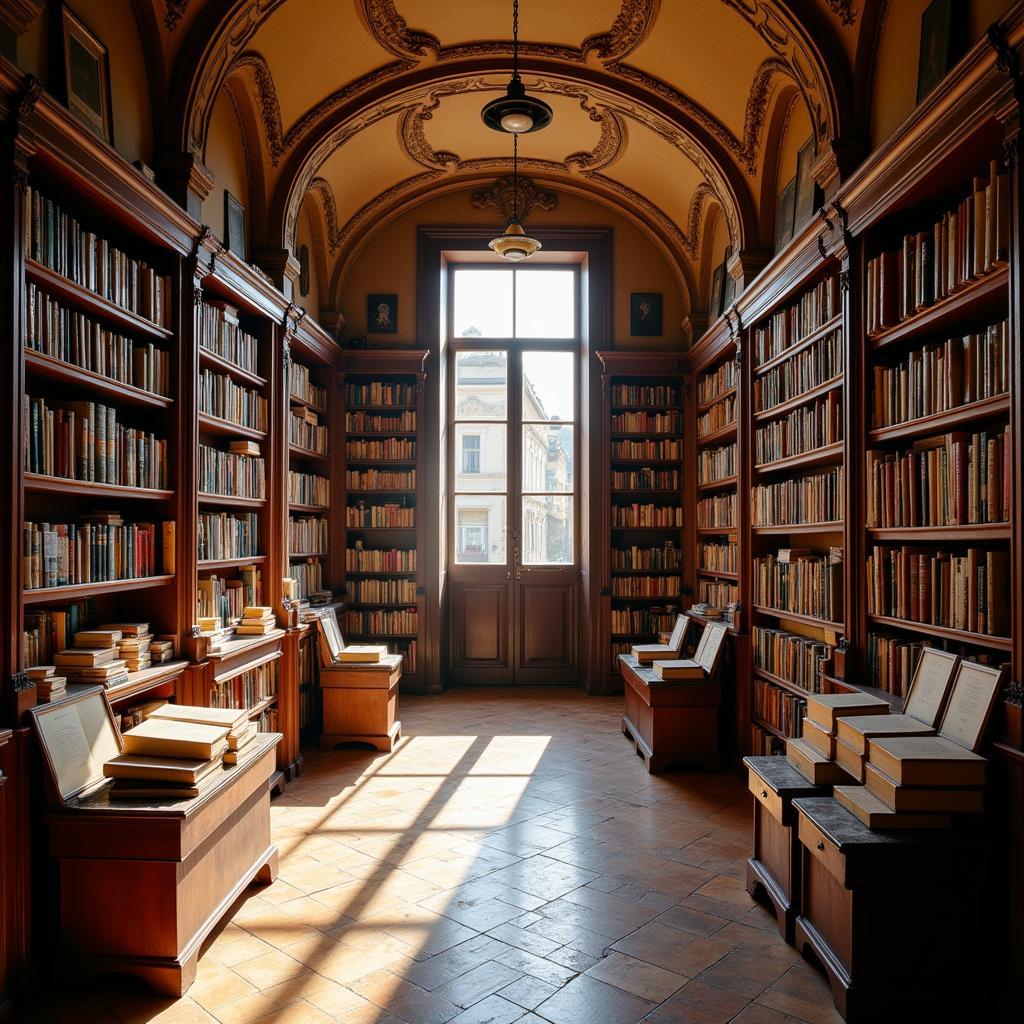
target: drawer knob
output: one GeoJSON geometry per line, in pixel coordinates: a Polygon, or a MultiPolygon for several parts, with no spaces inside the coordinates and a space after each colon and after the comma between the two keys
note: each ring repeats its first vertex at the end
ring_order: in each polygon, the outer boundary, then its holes
{"type": "Polygon", "coordinates": [[[761,793],[761,797],[762,799],[766,799],[768,794],[766,789],[762,789],[761,793]]]}
{"type": "Polygon", "coordinates": [[[819,841],[816,845],[817,850],[822,851],[824,850],[824,845],[823,841],[819,841]]]}

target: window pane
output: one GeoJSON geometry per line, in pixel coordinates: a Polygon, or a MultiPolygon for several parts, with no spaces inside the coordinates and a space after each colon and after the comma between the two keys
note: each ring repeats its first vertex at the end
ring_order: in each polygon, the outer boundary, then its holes
{"type": "Polygon", "coordinates": [[[573,429],[572,425],[550,424],[524,424],[522,428],[522,492],[571,492],[574,488],[573,442],[573,429]]]}
{"type": "Polygon", "coordinates": [[[523,564],[571,564],[573,560],[573,498],[569,496],[554,496],[532,495],[522,497],[523,564]]]}
{"type": "Polygon", "coordinates": [[[523,421],[538,420],[559,420],[572,422],[574,418],[574,353],[568,352],[525,351],[523,355],[523,386],[522,417],[523,421]]]}
{"type": "Polygon", "coordinates": [[[456,353],[455,419],[487,419],[504,420],[507,416],[507,353],[503,351],[465,351],[456,353]]]}
{"type": "Polygon", "coordinates": [[[455,429],[455,491],[490,492],[505,492],[507,488],[506,471],[507,429],[504,423],[486,423],[459,423],[455,429]]]}
{"type": "Polygon", "coordinates": [[[491,270],[457,269],[454,273],[453,304],[453,337],[511,338],[513,330],[512,307],[513,283],[513,272],[509,270],[491,270]]]}
{"type": "Polygon", "coordinates": [[[456,495],[454,504],[455,524],[455,546],[456,562],[460,564],[504,564],[506,560],[505,544],[507,520],[507,500],[505,495],[456,495]]]}
{"type": "Polygon", "coordinates": [[[575,272],[571,270],[530,270],[516,271],[516,338],[573,338],[575,334],[575,272]]]}

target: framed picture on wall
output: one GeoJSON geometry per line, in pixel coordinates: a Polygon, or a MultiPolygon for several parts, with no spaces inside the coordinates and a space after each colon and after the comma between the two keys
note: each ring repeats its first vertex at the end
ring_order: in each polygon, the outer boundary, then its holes
{"type": "Polygon", "coordinates": [[[798,151],[796,182],[794,205],[794,232],[810,220],[819,204],[818,198],[819,190],[812,173],[815,154],[815,143],[812,135],[798,151]]]}
{"type": "Polygon", "coordinates": [[[65,6],[60,7],[60,29],[61,69],[63,81],[64,102],[75,117],[108,143],[113,145],[113,129],[108,51],[106,46],[80,19],[65,6]]]}
{"type": "Polygon", "coordinates": [[[371,334],[397,334],[398,324],[397,314],[398,298],[397,294],[368,294],[367,299],[367,332],[371,334]]]}
{"type": "Polygon", "coordinates": [[[781,250],[793,237],[796,184],[796,179],[792,178],[780,193],[777,200],[775,227],[775,252],[781,250]]]}
{"type": "Polygon", "coordinates": [[[933,0],[921,15],[921,23],[918,78],[917,85],[917,103],[925,98],[945,76],[951,65],[953,56],[954,0],[933,0]]]}
{"type": "Polygon", "coordinates": [[[723,307],[723,297],[724,263],[714,269],[712,276],[710,300],[709,305],[709,313],[713,318],[720,315],[723,307]]]}
{"type": "Polygon", "coordinates": [[[632,293],[630,308],[630,335],[635,336],[662,336],[662,293],[632,293]]]}
{"type": "Polygon", "coordinates": [[[244,261],[246,257],[245,209],[239,201],[225,189],[224,195],[225,199],[224,221],[225,237],[225,243],[229,251],[236,255],[244,261]]]}

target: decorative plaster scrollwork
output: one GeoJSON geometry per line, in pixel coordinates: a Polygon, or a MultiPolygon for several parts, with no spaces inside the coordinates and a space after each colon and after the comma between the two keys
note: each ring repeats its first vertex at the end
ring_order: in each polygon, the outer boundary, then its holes
{"type": "Polygon", "coordinates": [[[852,0],[827,0],[830,10],[839,17],[843,25],[847,26],[851,26],[856,23],[858,12],[854,6],[852,0]]]}
{"type": "Polygon", "coordinates": [[[339,233],[336,200],[330,184],[327,180],[321,177],[316,177],[310,184],[310,190],[318,195],[323,206],[327,237],[327,246],[332,256],[336,253],[339,245],[339,233]]]}
{"type": "Polygon", "coordinates": [[[621,60],[636,48],[650,32],[660,8],[660,0],[623,0],[622,7],[609,31],[591,36],[585,39],[581,47],[584,59],[595,59],[601,62],[607,62],[621,60]]]}
{"type": "Polygon", "coordinates": [[[168,31],[173,32],[186,12],[189,5],[190,0],[165,0],[165,14],[164,23],[165,27],[168,31]]]}
{"type": "Polygon", "coordinates": [[[231,72],[242,69],[250,70],[255,82],[261,122],[263,126],[272,165],[277,166],[286,149],[282,125],[281,109],[270,69],[264,57],[257,52],[247,51],[235,59],[232,65],[231,72]]]}
{"type": "Polygon", "coordinates": [[[705,200],[717,199],[715,192],[706,182],[701,182],[694,191],[689,208],[687,222],[687,249],[692,258],[696,259],[699,251],[700,228],[705,200]]]}
{"type": "Polygon", "coordinates": [[[503,220],[511,220],[516,210],[522,219],[526,219],[534,208],[548,211],[556,209],[558,201],[554,193],[543,190],[530,178],[520,176],[517,191],[511,176],[504,176],[497,179],[493,185],[472,193],[470,203],[475,209],[496,208],[500,211],[503,220]]]}
{"type": "Polygon", "coordinates": [[[430,33],[410,29],[405,19],[398,14],[393,0],[362,0],[356,5],[362,20],[371,35],[380,46],[397,57],[415,61],[423,59],[436,59],[440,48],[440,41],[430,33]]]}

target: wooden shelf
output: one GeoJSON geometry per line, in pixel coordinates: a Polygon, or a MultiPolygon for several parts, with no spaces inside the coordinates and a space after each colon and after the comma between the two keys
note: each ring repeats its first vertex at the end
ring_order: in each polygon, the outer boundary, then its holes
{"type": "MultiPolygon", "coordinates": [[[[207,658],[212,661],[223,661],[265,645],[277,644],[285,635],[285,630],[276,627],[264,634],[250,636],[246,635],[227,640],[222,643],[220,650],[208,652],[207,658]]],[[[240,673],[259,666],[255,663],[248,662],[239,668],[240,673]]],[[[280,652],[274,650],[261,664],[278,657],[280,652]]],[[[218,682],[225,678],[232,678],[239,673],[234,673],[234,675],[221,677],[218,682]]],[[[241,620],[233,620],[235,625],[241,620]]]]}
{"type": "Polygon", "coordinates": [[[705,412],[728,397],[736,395],[738,386],[734,385],[724,390],[714,397],[696,405],[696,410],[698,414],[705,412]]]}
{"type": "Polygon", "coordinates": [[[228,420],[206,413],[200,412],[197,417],[201,432],[211,433],[220,436],[226,436],[261,441],[265,440],[267,436],[267,431],[236,424],[228,420]]]}
{"type": "Polygon", "coordinates": [[[845,525],[843,520],[811,523],[797,524],[790,524],[775,526],[752,527],[751,532],[756,535],[793,535],[835,532],[843,531],[845,525]]]}
{"type": "Polygon", "coordinates": [[[118,403],[153,409],[168,409],[175,403],[172,398],[161,396],[129,384],[120,382],[94,372],[26,348],[24,354],[26,374],[45,378],[88,390],[118,403]]]}
{"type": "Polygon", "coordinates": [[[786,611],[782,611],[764,606],[754,605],[753,610],[758,614],[778,620],[789,620],[803,623],[814,627],[841,633],[845,632],[845,623],[828,620],[812,616],[786,611]]]}
{"type": "Polygon", "coordinates": [[[306,400],[294,394],[289,394],[289,401],[291,405],[308,409],[322,415],[327,416],[327,409],[306,400]]]}
{"type": "Polygon", "coordinates": [[[372,468],[380,470],[383,467],[392,466],[413,467],[417,466],[417,458],[403,459],[381,459],[377,460],[367,459],[354,459],[346,456],[345,460],[348,467],[363,468],[372,468]]]}
{"type": "Polygon", "coordinates": [[[661,432],[651,431],[649,432],[637,431],[631,432],[611,432],[611,440],[649,440],[653,441],[668,440],[682,440],[682,434],[675,432],[661,432]]]}
{"type": "Polygon", "coordinates": [[[198,497],[199,504],[206,506],[248,508],[261,508],[265,506],[267,498],[251,498],[216,494],[205,492],[199,492],[198,497]]]}
{"type": "Polygon", "coordinates": [[[737,535],[739,531],[737,526],[728,526],[726,527],[696,527],[696,533],[699,535],[717,536],[730,535],[728,536],[737,535]]]}
{"type": "Polygon", "coordinates": [[[704,492],[727,489],[736,485],[738,479],[736,475],[720,478],[716,480],[697,484],[697,491],[704,492]]]}
{"type": "Polygon", "coordinates": [[[265,379],[240,367],[201,345],[197,346],[199,363],[203,366],[218,370],[229,375],[238,381],[259,389],[264,389],[268,383],[265,379]]]}
{"type": "Polygon", "coordinates": [[[218,569],[240,567],[250,565],[261,565],[265,563],[266,559],[266,555],[259,555],[245,558],[239,557],[225,559],[209,560],[197,560],[197,572],[204,572],[218,569]]]}
{"type": "Polygon", "coordinates": [[[289,552],[287,556],[289,560],[306,559],[320,559],[328,556],[328,552],[289,552]]]}
{"type": "Polygon", "coordinates": [[[612,525],[610,528],[614,531],[649,531],[664,532],[669,531],[676,532],[684,530],[684,526],[620,526],[612,525]]]}
{"type": "Polygon", "coordinates": [[[395,577],[399,578],[406,577],[415,577],[417,574],[416,570],[411,570],[406,572],[392,571],[352,570],[346,570],[346,576],[373,577],[395,577]]]}
{"type": "Polygon", "coordinates": [[[737,424],[735,420],[709,433],[696,438],[696,444],[698,448],[704,448],[721,441],[726,441],[736,437],[737,433],[737,424]]]}
{"type": "Polygon", "coordinates": [[[298,458],[306,460],[326,462],[330,459],[328,453],[319,453],[294,444],[289,444],[289,455],[294,458],[298,458]]]}
{"type": "Polygon", "coordinates": [[[868,621],[876,625],[912,632],[928,636],[939,637],[966,644],[1007,651],[1012,650],[1012,639],[1005,637],[998,637],[931,624],[885,616],[868,614],[868,621]]]}
{"type": "Polygon", "coordinates": [[[842,314],[840,313],[812,332],[780,353],[754,368],[754,376],[761,376],[773,368],[783,363],[815,343],[823,337],[842,326],[842,314]]]}
{"type": "Polygon", "coordinates": [[[1010,541],[1012,530],[1010,523],[1000,524],[970,524],[944,527],[874,528],[869,527],[867,531],[868,537],[879,542],[894,541],[921,542],[942,541],[961,543],[969,543],[987,541],[1010,541]]]}
{"type": "Polygon", "coordinates": [[[347,525],[346,530],[357,533],[376,532],[415,531],[416,526],[383,526],[373,527],[369,526],[365,527],[351,525],[347,525]]]}
{"type": "Polygon", "coordinates": [[[375,438],[380,437],[410,439],[417,439],[419,435],[416,431],[390,430],[356,431],[346,429],[345,434],[346,438],[356,437],[357,438],[375,438]]]}
{"type": "Polygon", "coordinates": [[[713,578],[719,578],[729,580],[738,581],[739,577],[739,572],[719,571],[701,568],[696,569],[698,575],[713,578]]]}
{"type": "Polygon", "coordinates": [[[887,701],[895,713],[902,712],[904,702],[904,698],[885,690],[867,685],[857,684],[846,680],[842,680],[822,672],[819,677],[831,687],[839,687],[848,692],[858,692],[887,701]]]}
{"type": "Polygon", "coordinates": [[[264,699],[248,710],[248,717],[251,719],[256,717],[263,713],[268,708],[274,705],[278,702],[278,695],[274,695],[264,699]]]}
{"type": "Polygon", "coordinates": [[[631,576],[629,575],[650,576],[665,576],[678,575],[682,572],[682,568],[668,569],[610,569],[611,575],[631,576]]]}
{"type": "Polygon", "coordinates": [[[175,576],[170,573],[147,577],[116,580],[46,588],[31,589],[23,591],[23,602],[27,605],[45,604],[52,602],[62,603],[94,597],[109,593],[119,593],[123,591],[161,588],[173,583],[175,576]]]}
{"type": "Polygon", "coordinates": [[[1009,416],[1010,408],[1010,399],[1008,393],[957,407],[953,409],[908,421],[895,425],[871,429],[868,434],[868,441],[875,444],[894,441],[914,439],[935,434],[942,434],[953,428],[979,420],[998,417],[1009,416]]]}
{"type": "Polygon", "coordinates": [[[613,495],[646,496],[678,496],[680,493],[680,488],[664,489],[645,489],[641,488],[633,489],[613,489],[609,492],[613,495]]]}
{"type": "Polygon", "coordinates": [[[58,297],[82,311],[119,326],[134,335],[152,340],[167,341],[173,337],[173,332],[169,328],[161,327],[82,286],[30,258],[24,260],[25,278],[50,294],[58,297]]]}
{"type": "Polygon", "coordinates": [[[752,722],[764,730],[769,732],[778,738],[784,741],[788,739],[779,729],[771,725],[766,721],[752,714],[752,722]]]}
{"type": "Polygon", "coordinates": [[[318,514],[326,513],[328,506],[316,505],[297,503],[289,503],[289,511],[294,511],[318,514]]]}
{"type": "Polygon", "coordinates": [[[614,412],[674,411],[679,411],[680,407],[680,403],[678,401],[674,403],[665,403],[645,404],[641,403],[625,404],[613,404],[609,406],[610,410],[614,412]]]}
{"type": "Polygon", "coordinates": [[[28,493],[51,493],[63,496],[78,495],[94,498],[105,497],[135,500],[166,501],[174,499],[174,491],[163,489],[144,488],[69,479],[25,472],[23,476],[24,490],[28,493]]]}
{"type": "Polygon", "coordinates": [[[827,464],[843,456],[845,442],[839,441],[807,452],[760,464],[755,464],[754,469],[756,473],[772,473],[794,468],[812,467],[827,464]]]}
{"type": "Polygon", "coordinates": [[[179,678],[189,663],[185,660],[176,660],[158,664],[137,672],[131,673],[127,682],[106,690],[107,698],[114,704],[139,697],[179,678]]]}
{"type": "Polygon", "coordinates": [[[396,405],[346,405],[346,412],[352,412],[367,411],[377,413],[383,413],[395,411],[416,411],[417,408],[415,404],[398,404],[396,405]]]}
{"type": "Polygon", "coordinates": [[[876,350],[907,340],[925,332],[931,334],[938,333],[951,325],[979,318],[987,311],[1001,310],[1002,318],[1006,316],[1009,299],[1008,292],[1009,278],[1008,265],[1001,264],[985,276],[969,282],[957,291],[927,308],[903,320],[896,325],[868,335],[868,340],[876,350]]]}
{"type": "Polygon", "coordinates": [[[673,595],[630,595],[618,594],[612,593],[612,598],[617,601],[644,602],[653,602],[658,603],[673,602],[677,602],[681,600],[683,595],[679,594],[673,595]]]}
{"type": "Polygon", "coordinates": [[[832,391],[842,388],[845,383],[845,376],[841,374],[792,398],[764,410],[753,412],[753,421],[758,422],[772,420],[811,402],[832,391]]]}
{"type": "Polygon", "coordinates": [[[393,495],[398,494],[417,494],[416,488],[406,488],[404,489],[398,488],[357,489],[347,488],[346,495],[371,494],[393,495]]]}
{"type": "Polygon", "coordinates": [[[756,678],[769,683],[800,697],[805,698],[812,692],[804,689],[796,684],[782,678],[762,668],[754,667],[752,675],[756,678]]]}

